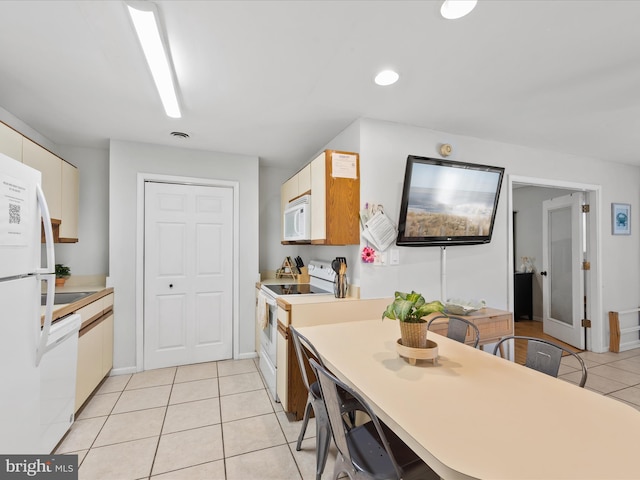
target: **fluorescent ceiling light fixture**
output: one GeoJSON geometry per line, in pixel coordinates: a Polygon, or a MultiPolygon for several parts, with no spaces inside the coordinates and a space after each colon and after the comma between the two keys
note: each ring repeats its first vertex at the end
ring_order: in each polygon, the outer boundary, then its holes
{"type": "Polygon", "coordinates": [[[441,7],[441,15],[446,19],[458,19],[463,17],[470,13],[475,7],[477,3],[477,0],[445,0],[441,7]]]}
{"type": "Polygon", "coordinates": [[[167,116],[174,118],[182,118],[174,84],[172,70],[167,53],[165,49],[159,29],[156,9],[154,4],[150,2],[131,1],[126,4],[148,64],[167,116]]]}
{"type": "Polygon", "coordinates": [[[398,81],[399,77],[398,73],[394,71],[390,70],[384,70],[376,75],[375,79],[375,83],[381,86],[387,86],[393,84],[398,81]]]}

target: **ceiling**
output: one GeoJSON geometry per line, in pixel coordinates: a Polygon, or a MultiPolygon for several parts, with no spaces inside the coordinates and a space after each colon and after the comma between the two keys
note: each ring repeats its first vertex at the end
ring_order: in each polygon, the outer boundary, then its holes
{"type": "Polygon", "coordinates": [[[179,120],[166,117],[122,1],[4,1],[0,1],[0,106],[58,144],[107,148],[109,138],[259,156],[263,165],[300,166],[355,119],[364,117],[421,126],[439,131],[632,164],[640,164],[640,1],[588,0],[525,1],[481,0],[469,16],[452,22],[439,15],[440,1],[157,1],[175,66],[183,115],[179,120]],[[381,88],[372,82],[375,73],[391,66],[401,74],[398,84],[381,88]],[[187,132],[190,139],[171,138],[171,131],[187,132]]]}

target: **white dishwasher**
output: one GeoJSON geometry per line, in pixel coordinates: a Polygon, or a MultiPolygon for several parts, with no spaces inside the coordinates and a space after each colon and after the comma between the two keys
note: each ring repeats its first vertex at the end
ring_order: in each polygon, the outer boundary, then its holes
{"type": "Polygon", "coordinates": [[[45,352],[40,364],[40,374],[41,394],[40,403],[41,443],[40,450],[46,454],[50,454],[74,422],[78,349],[78,334],[81,323],[80,315],[74,314],[65,317],[52,324],[49,335],[45,352]]]}

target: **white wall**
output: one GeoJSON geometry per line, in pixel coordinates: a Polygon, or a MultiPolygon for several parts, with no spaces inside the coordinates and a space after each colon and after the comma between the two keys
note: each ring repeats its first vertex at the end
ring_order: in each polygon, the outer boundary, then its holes
{"type": "Polygon", "coordinates": [[[57,148],[56,144],[27,124],[17,117],[16,117],[8,111],[1,107],[0,108],[0,121],[2,121],[31,140],[54,153],[58,154],[57,148]]]}
{"type": "Polygon", "coordinates": [[[80,174],[80,198],[78,244],[55,244],[56,263],[63,263],[69,266],[73,275],[107,275],[108,269],[108,150],[57,145],[21,120],[0,107],[0,119],[25,136],[77,167],[80,174]]]}
{"type": "MultiPolygon", "coordinates": [[[[507,175],[513,175],[602,186],[602,196],[599,208],[601,219],[601,267],[603,278],[601,318],[606,320],[608,311],[632,308],[640,304],[640,244],[636,227],[639,223],[640,168],[601,160],[551,152],[469,137],[464,137],[417,127],[362,118],[345,130],[349,135],[336,137],[345,144],[339,148],[356,149],[360,154],[361,190],[361,207],[366,201],[383,204],[388,215],[397,222],[406,159],[409,154],[437,157],[440,143],[450,143],[454,147],[450,159],[506,167],[492,242],[486,245],[447,247],[446,293],[448,297],[481,298],[493,307],[512,310],[508,304],[509,254],[508,238],[507,175]],[[612,236],[610,232],[610,205],[613,201],[632,204],[632,236],[612,236]]],[[[388,296],[396,290],[416,290],[424,294],[427,299],[440,298],[440,249],[436,247],[400,247],[400,265],[382,267],[362,264],[357,260],[358,247],[343,247],[355,261],[351,262],[349,268],[360,287],[361,297],[368,298],[388,296]]],[[[266,226],[270,230],[261,232],[261,241],[279,241],[279,224],[266,226]]],[[[608,323],[593,328],[603,328],[602,345],[593,345],[595,351],[608,349],[608,323]]],[[[321,250],[328,247],[304,247],[313,253],[306,256],[326,255],[332,250],[321,250]]],[[[328,146],[338,148],[331,141],[328,146]]]]}
{"type": "Polygon", "coordinates": [[[239,268],[239,351],[234,352],[234,356],[253,354],[255,350],[255,284],[258,272],[258,161],[256,157],[175,148],[113,140],[110,145],[109,188],[109,268],[111,285],[115,288],[114,368],[123,371],[136,366],[136,304],[136,238],[137,224],[142,220],[137,217],[137,172],[235,181],[239,182],[240,203],[239,208],[240,263],[239,268]]]}
{"type": "Polygon", "coordinates": [[[280,186],[298,170],[294,168],[270,167],[260,166],[259,171],[260,178],[259,213],[259,272],[265,272],[274,271],[280,267],[285,257],[300,255],[299,246],[281,245],[281,236],[280,232],[281,224],[280,186]]]}
{"type": "MultiPolygon", "coordinates": [[[[454,152],[450,159],[505,167],[505,174],[596,185],[602,188],[601,204],[598,209],[601,216],[601,267],[603,279],[601,319],[606,320],[608,311],[638,306],[640,299],[640,248],[637,234],[624,237],[610,235],[610,202],[630,203],[637,206],[640,195],[640,168],[588,158],[550,152],[462,136],[455,136],[426,129],[364,119],[361,123],[361,171],[362,175],[361,198],[374,197],[385,206],[393,219],[398,216],[404,167],[407,155],[436,156],[439,143],[452,143],[454,152]]],[[[508,234],[507,230],[508,218],[506,182],[503,183],[492,243],[486,245],[451,247],[447,249],[447,292],[450,297],[483,298],[489,305],[510,310],[508,303],[508,234]]],[[[396,289],[423,291],[426,298],[439,297],[440,252],[438,248],[419,248],[401,247],[399,267],[380,267],[362,266],[361,283],[361,295],[367,297],[388,295],[396,289]]],[[[608,343],[608,324],[604,322],[594,328],[602,328],[604,332],[602,344],[593,346],[595,351],[606,350],[608,343]]],[[[638,208],[632,208],[632,225],[639,221],[638,208]]]]}
{"type": "Polygon", "coordinates": [[[109,214],[109,153],[107,149],[98,149],[63,146],[58,146],[60,156],[70,163],[78,167],[80,176],[79,185],[79,198],[80,204],[79,213],[78,234],[79,242],[71,244],[55,244],[56,262],[65,264],[69,266],[73,275],[108,275],[108,268],[109,214]]]}

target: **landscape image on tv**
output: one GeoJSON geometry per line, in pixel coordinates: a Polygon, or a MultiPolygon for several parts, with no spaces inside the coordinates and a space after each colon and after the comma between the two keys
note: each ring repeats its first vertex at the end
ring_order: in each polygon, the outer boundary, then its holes
{"type": "Polygon", "coordinates": [[[501,177],[499,172],[445,167],[437,165],[414,163],[408,200],[404,237],[473,237],[490,235],[493,211],[501,177]]]}

